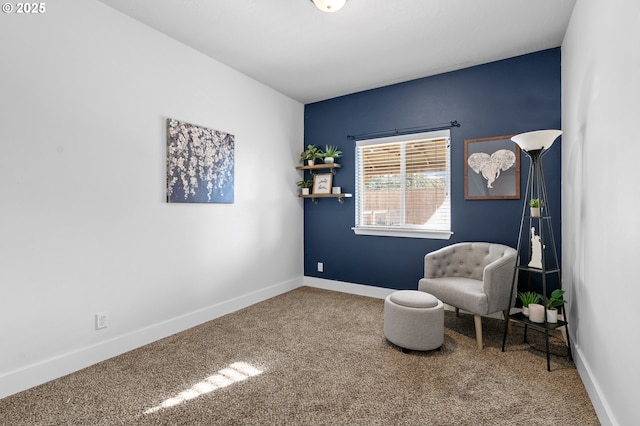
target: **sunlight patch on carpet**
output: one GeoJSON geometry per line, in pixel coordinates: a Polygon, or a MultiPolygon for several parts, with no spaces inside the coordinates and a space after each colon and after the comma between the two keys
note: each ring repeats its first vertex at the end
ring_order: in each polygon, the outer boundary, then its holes
{"type": "Polygon", "coordinates": [[[259,375],[262,371],[245,362],[236,362],[220,370],[216,373],[197,383],[189,389],[185,390],[177,395],[164,401],[159,405],[145,411],[145,414],[151,414],[165,408],[169,408],[213,391],[247,379],[251,377],[259,375]]]}

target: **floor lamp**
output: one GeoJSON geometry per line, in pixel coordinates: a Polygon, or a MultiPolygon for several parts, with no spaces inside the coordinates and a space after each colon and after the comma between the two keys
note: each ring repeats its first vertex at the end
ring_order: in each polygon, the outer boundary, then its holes
{"type": "MultiPolygon", "coordinates": [[[[562,288],[560,269],[552,227],[551,214],[542,164],[542,158],[548,151],[558,137],[563,133],[559,130],[541,130],[516,135],[511,138],[525,153],[531,160],[529,169],[521,219],[517,248],[518,255],[511,288],[511,300],[515,299],[515,294],[517,290],[519,273],[540,274],[543,294],[546,298],[547,277],[551,274],[557,274],[558,284],[562,288]],[[538,199],[539,213],[530,212],[528,208],[529,200],[538,199]],[[555,264],[551,265],[545,254],[547,238],[550,245],[550,250],[555,264]],[[539,235],[535,234],[537,228],[539,235]]],[[[549,322],[546,309],[544,309],[544,319],[541,323],[537,321],[532,321],[521,313],[514,314],[505,319],[505,324],[502,351],[505,350],[508,322],[512,320],[525,323],[525,343],[528,326],[545,331],[545,336],[547,363],[547,370],[550,371],[549,343],[549,331],[567,325],[566,321],[549,322]]],[[[569,342],[569,332],[567,327],[567,342],[569,342]]],[[[572,357],[569,344],[569,356],[572,357]]]]}

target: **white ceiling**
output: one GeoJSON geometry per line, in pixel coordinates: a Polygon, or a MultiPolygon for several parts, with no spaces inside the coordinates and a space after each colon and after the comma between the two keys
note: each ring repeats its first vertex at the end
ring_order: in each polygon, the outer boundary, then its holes
{"type": "Polygon", "coordinates": [[[236,70],[268,86],[305,104],[334,97],[560,46],[572,11],[575,0],[349,0],[342,10],[332,13],[321,12],[308,0],[100,0],[106,4],[236,70]]]}

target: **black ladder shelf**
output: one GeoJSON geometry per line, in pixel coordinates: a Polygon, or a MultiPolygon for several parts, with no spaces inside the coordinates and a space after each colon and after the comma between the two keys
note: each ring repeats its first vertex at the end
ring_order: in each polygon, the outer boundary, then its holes
{"type": "MultiPolygon", "coordinates": [[[[540,276],[543,295],[547,295],[547,280],[553,276],[557,277],[558,288],[562,288],[561,274],[553,232],[551,216],[541,161],[542,156],[547,150],[541,149],[540,150],[524,151],[531,159],[527,181],[526,193],[524,197],[525,202],[522,213],[517,248],[517,259],[514,271],[511,289],[511,300],[515,299],[518,289],[518,282],[520,273],[529,273],[529,280],[534,276],[540,276]],[[546,204],[540,208],[544,213],[533,217],[528,211],[528,201],[532,198],[537,198],[546,204]],[[540,244],[541,260],[541,267],[529,266],[529,261],[533,255],[533,244],[540,244]],[[532,241],[532,234],[537,230],[541,242],[532,241]]],[[[568,324],[566,320],[559,320],[555,323],[548,322],[547,313],[545,308],[543,323],[532,322],[521,312],[511,314],[505,319],[502,350],[505,351],[509,320],[524,324],[524,342],[527,343],[527,331],[529,327],[539,331],[544,332],[547,367],[547,371],[551,371],[549,343],[550,332],[565,326],[569,357],[572,361],[568,324]]],[[[565,313],[562,307],[558,309],[558,313],[565,313]]]]}

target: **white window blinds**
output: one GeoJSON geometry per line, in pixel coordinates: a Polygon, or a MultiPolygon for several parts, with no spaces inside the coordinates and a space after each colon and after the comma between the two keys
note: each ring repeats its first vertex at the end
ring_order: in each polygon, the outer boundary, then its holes
{"type": "Polygon", "coordinates": [[[449,149],[450,143],[449,130],[356,141],[356,233],[371,233],[366,231],[402,230],[411,234],[428,232],[447,236],[428,235],[435,238],[448,238],[450,234],[450,172],[449,149]]]}

